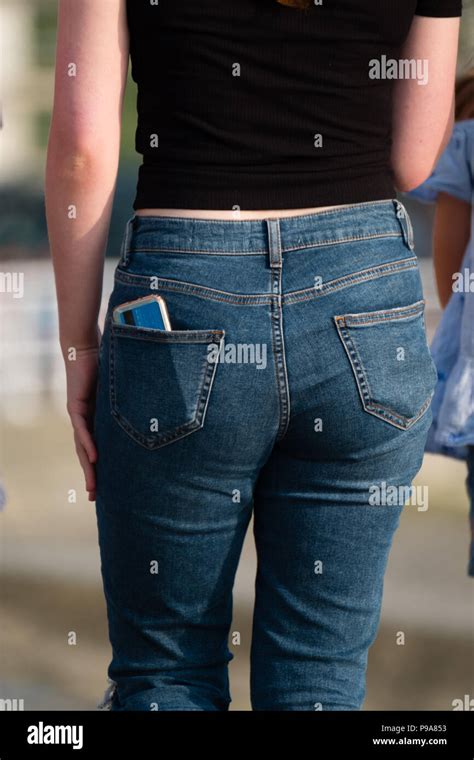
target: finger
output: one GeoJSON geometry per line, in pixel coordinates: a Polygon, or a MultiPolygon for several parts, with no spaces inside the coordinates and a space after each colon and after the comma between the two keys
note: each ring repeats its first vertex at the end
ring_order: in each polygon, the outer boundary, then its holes
{"type": "Polygon", "coordinates": [[[95,488],[95,469],[89,460],[88,456],[79,439],[78,435],[75,434],[76,451],[82,468],[84,473],[85,481],[85,486],[87,491],[93,491],[95,488]]]}
{"type": "Polygon", "coordinates": [[[93,463],[97,461],[97,450],[92,436],[88,428],[84,417],[77,413],[71,413],[71,419],[75,432],[78,436],[80,442],[87,455],[89,462],[93,463]]]}

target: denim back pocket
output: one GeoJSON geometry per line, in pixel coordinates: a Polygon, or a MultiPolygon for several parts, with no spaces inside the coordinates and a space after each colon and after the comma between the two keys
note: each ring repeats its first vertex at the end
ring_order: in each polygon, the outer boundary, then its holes
{"type": "Polygon", "coordinates": [[[148,449],[155,449],[170,443],[203,427],[207,408],[218,362],[212,360],[222,343],[225,334],[224,330],[175,330],[165,331],[119,324],[110,321],[110,354],[109,371],[111,412],[118,423],[133,439],[148,449]]]}
{"type": "Polygon", "coordinates": [[[334,320],[353,372],[364,410],[401,429],[406,429],[412,426],[429,408],[437,380],[437,372],[427,343],[424,320],[424,300],[406,306],[377,311],[334,316],[334,320]]]}

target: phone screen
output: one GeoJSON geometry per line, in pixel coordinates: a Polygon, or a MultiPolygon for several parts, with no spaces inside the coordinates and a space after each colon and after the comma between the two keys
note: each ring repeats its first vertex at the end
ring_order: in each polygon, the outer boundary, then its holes
{"type": "Polygon", "coordinates": [[[116,311],[117,322],[124,324],[163,330],[167,330],[163,317],[159,302],[155,300],[151,300],[147,302],[139,303],[135,306],[130,303],[130,308],[116,311]]]}

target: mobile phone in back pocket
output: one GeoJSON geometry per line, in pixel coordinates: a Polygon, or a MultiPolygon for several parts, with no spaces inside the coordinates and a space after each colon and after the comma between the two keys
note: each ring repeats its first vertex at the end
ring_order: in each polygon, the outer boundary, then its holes
{"type": "Polygon", "coordinates": [[[151,295],[121,304],[115,307],[113,311],[113,321],[119,324],[130,325],[161,330],[171,330],[171,326],[165,301],[160,295],[151,295]]]}

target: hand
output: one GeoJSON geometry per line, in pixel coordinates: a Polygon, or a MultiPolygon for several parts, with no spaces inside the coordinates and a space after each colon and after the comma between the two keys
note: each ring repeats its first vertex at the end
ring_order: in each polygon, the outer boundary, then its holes
{"type": "Polygon", "coordinates": [[[100,336],[97,345],[76,349],[72,348],[66,349],[64,353],[67,381],[67,408],[73,427],[76,452],[85,476],[85,485],[89,501],[95,501],[96,495],[96,483],[95,464],[97,460],[97,451],[92,434],[96,397],[96,390],[100,336]]]}

